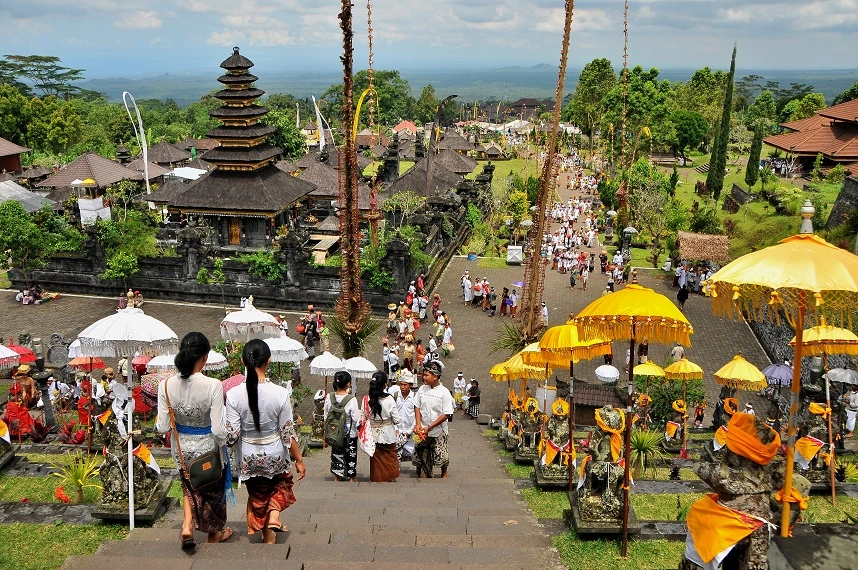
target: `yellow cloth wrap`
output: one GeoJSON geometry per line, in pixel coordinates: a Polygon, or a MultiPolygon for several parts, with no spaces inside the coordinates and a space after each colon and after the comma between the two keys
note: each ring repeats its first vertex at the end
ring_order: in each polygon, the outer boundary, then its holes
{"type": "Polygon", "coordinates": [[[761,465],[768,465],[777,453],[781,443],[779,433],[767,426],[774,436],[773,442],[764,445],[758,438],[754,415],[742,413],[735,413],[728,424],[728,430],[726,436],[726,444],[729,450],[761,465]]]}
{"type": "Polygon", "coordinates": [[[620,415],[621,421],[621,425],[619,429],[613,429],[605,424],[600,415],[601,408],[596,410],[595,417],[598,427],[604,432],[611,434],[611,442],[610,442],[613,461],[617,461],[622,454],[623,439],[622,434],[625,428],[625,414],[623,410],[619,409],[615,409],[620,415]]]}
{"type": "Polygon", "coordinates": [[[569,444],[563,447],[562,448],[550,440],[547,439],[540,443],[544,446],[545,460],[545,464],[548,465],[552,463],[558,454],[562,452],[565,457],[563,463],[561,464],[568,465],[568,453],[569,444]]]}
{"type": "Polygon", "coordinates": [[[678,413],[686,414],[687,410],[687,403],[683,400],[674,400],[671,405],[672,405],[672,409],[678,413]]]}
{"type": "Polygon", "coordinates": [[[632,423],[633,426],[637,424],[640,419],[640,415],[636,414],[633,416],[632,423]]]}
{"type": "Polygon", "coordinates": [[[667,421],[665,428],[665,433],[668,439],[672,439],[675,436],[680,424],[676,423],[677,422],[667,421]]]}
{"type": "Polygon", "coordinates": [[[831,465],[831,461],[834,454],[833,449],[831,453],[820,453],[819,455],[824,461],[827,467],[831,465]]]}
{"type": "Polygon", "coordinates": [[[798,503],[800,510],[806,510],[808,507],[809,496],[802,496],[800,492],[793,486],[789,495],[784,500],[783,493],[783,489],[777,491],[775,495],[776,502],[783,503],[785,501],[789,503],[798,503]]]}
{"type": "Polygon", "coordinates": [[[590,455],[586,455],[582,461],[581,465],[578,469],[579,473],[579,480],[584,480],[585,475],[586,465],[590,462],[592,458],[590,455]]]}
{"type": "Polygon", "coordinates": [[[695,549],[702,560],[707,563],[711,562],[717,555],[740,541],[762,526],[763,522],[717,503],[717,494],[707,494],[692,505],[688,512],[686,521],[689,533],[692,537],[695,549]]]}
{"type": "Polygon", "coordinates": [[[738,410],[738,400],[735,398],[726,398],[724,401],[724,408],[727,413],[731,415],[735,414],[738,410]]]}
{"type": "Polygon", "coordinates": [[[809,436],[805,436],[795,441],[795,451],[799,453],[805,460],[809,461],[813,459],[825,443],[820,440],[809,436]]]}
{"type": "Polygon", "coordinates": [[[830,416],[832,411],[830,407],[828,407],[815,403],[810,403],[809,410],[812,414],[816,415],[820,415],[827,419],[830,416]]]}
{"type": "Polygon", "coordinates": [[[647,406],[652,402],[652,398],[646,394],[641,394],[643,395],[639,396],[638,401],[639,406],[644,407],[642,406],[647,406]]]}

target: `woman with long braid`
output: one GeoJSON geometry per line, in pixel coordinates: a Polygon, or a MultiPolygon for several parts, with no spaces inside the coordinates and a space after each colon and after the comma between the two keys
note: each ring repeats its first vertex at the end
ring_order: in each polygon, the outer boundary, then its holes
{"type": "Polygon", "coordinates": [[[263,544],[276,543],[276,533],[287,530],[281,519],[281,512],[294,503],[296,499],[292,489],[294,482],[302,480],[306,471],[295,432],[289,390],[269,381],[267,375],[272,352],[265,342],[254,338],[245,345],[242,356],[246,371],[246,382],[228,391],[226,406],[227,445],[236,445],[235,456],[239,471],[239,480],[245,483],[248,493],[247,520],[249,536],[262,530],[263,544]],[[298,477],[293,481],[291,466],[293,459],[298,477]]]}

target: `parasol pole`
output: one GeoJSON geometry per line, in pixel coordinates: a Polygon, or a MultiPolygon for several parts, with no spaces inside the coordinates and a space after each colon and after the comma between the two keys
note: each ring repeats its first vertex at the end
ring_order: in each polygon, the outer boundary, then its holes
{"type": "Polygon", "coordinates": [[[626,412],[627,417],[626,422],[626,429],[624,447],[624,482],[623,486],[624,498],[622,530],[621,557],[627,558],[628,541],[630,500],[630,450],[632,401],[633,381],[634,376],[632,363],[635,347],[635,323],[632,319],[632,333],[630,337],[630,358],[628,372],[628,394],[626,412]]]}
{"type": "Polygon", "coordinates": [[[803,343],[803,335],[805,312],[805,301],[806,293],[804,289],[798,289],[798,312],[795,329],[796,334],[795,338],[793,376],[791,387],[790,405],[788,421],[788,441],[786,455],[785,477],[782,504],[780,537],[789,537],[790,503],[786,500],[791,494],[794,470],[794,461],[796,434],[796,424],[799,402],[799,395],[801,383],[801,363],[803,343]]]}
{"type": "Polygon", "coordinates": [[[92,421],[92,417],[94,410],[93,400],[94,392],[94,388],[92,370],[93,357],[90,355],[90,370],[87,372],[90,380],[90,390],[88,406],[89,410],[89,415],[87,429],[87,457],[91,456],[92,432],[93,428],[92,421]]]}
{"type": "MultiPolygon", "coordinates": [[[[642,418],[644,430],[648,429],[648,408],[649,400],[648,398],[644,400],[643,418],[642,418]]],[[[648,388],[649,376],[645,376],[645,393],[648,397],[648,388]]],[[[630,375],[632,375],[632,360],[633,354],[630,354],[630,375]]]]}
{"type": "Polygon", "coordinates": [[[683,414],[683,446],[682,453],[683,459],[687,458],[687,429],[688,407],[686,391],[686,386],[687,380],[683,375],[683,401],[686,410],[683,414]]]}
{"type": "Polygon", "coordinates": [[[570,444],[569,456],[567,456],[567,461],[569,484],[569,492],[573,492],[575,466],[570,457],[574,455],[575,450],[574,443],[574,429],[575,425],[574,418],[574,394],[573,396],[574,377],[572,373],[573,362],[570,354],[570,369],[569,392],[569,416],[568,420],[569,430],[570,444]]]}
{"type": "MultiPolygon", "coordinates": [[[[836,507],[835,465],[835,452],[833,440],[831,409],[830,386],[828,378],[826,373],[825,377],[826,397],[826,406],[828,427],[829,445],[829,466],[831,482],[831,493],[832,505],[836,507]]],[[[827,369],[827,354],[823,352],[823,370],[827,369]]]]}
{"type": "MultiPolygon", "coordinates": [[[[129,400],[125,402],[126,407],[130,405],[132,410],[126,411],[127,419],[127,441],[128,463],[128,494],[129,516],[129,526],[130,530],[134,530],[135,526],[134,499],[133,462],[133,441],[132,428],[134,405],[133,397],[131,397],[132,381],[132,375],[131,356],[127,356],[126,369],[126,382],[129,392],[129,400]]],[[[118,417],[116,421],[122,421],[118,417]]]]}

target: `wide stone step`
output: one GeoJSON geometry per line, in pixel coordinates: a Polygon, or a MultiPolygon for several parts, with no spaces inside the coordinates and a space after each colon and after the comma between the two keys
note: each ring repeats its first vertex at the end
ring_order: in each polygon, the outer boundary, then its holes
{"type": "MultiPolygon", "coordinates": [[[[134,568],[145,569],[155,567],[152,557],[104,556],[70,556],[64,563],[60,570],[114,570],[128,568],[134,568]]],[[[196,555],[189,555],[180,552],[175,558],[170,560],[158,559],[157,567],[162,570],[222,570],[225,566],[224,562],[216,558],[201,558],[196,555]]],[[[252,558],[246,561],[254,570],[302,570],[304,564],[298,561],[275,559],[252,558]]]]}
{"type": "Polygon", "coordinates": [[[378,546],[373,549],[364,547],[338,548],[332,545],[314,550],[294,548],[290,554],[289,560],[303,562],[305,570],[323,567],[319,564],[328,563],[328,569],[331,562],[349,561],[349,568],[376,568],[378,563],[396,564],[406,568],[416,560],[423,561],[422,567],[446,564],[456,566],[512,568],[543,569],[558,568],[556,554],[551,548],[535,547],[509,548],[489,546],[479,547],[470,546],[462,547],[424,546],[411,548],[378,546]],[[350,552],[354,552],[354,557],[342,558],[350,552]]]}

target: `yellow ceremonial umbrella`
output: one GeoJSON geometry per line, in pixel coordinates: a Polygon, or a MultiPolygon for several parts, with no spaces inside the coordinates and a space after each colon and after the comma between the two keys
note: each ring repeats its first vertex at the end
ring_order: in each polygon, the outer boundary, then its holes
{"type": "MultiPolygon", "coordinates": [[[[740,257],[716,272],[708,281],[711,292],[713,312],[741,320],[743,311],[752,319],[772,318],[779,319],[780,310],[784,312],[796,331],[795,353],[793,374],[784,488],[788,490],[793,486],[794,454],[803,349],[803,333],[806,320],[806,310],[811,309],[810,320],[822,324],[822,318],[837,321],[840,326],[851,329],[851,312],[858,304],[858,257],[814,235],[811,219],[816,211],[808,199],[801,210],[803,220],[799,234],[781,240],[778,244],[740,257]]],[[[785,498],[782,504],[780,533],[783,538],[789,536],[790,505],[785,498]]]]}
{"type": "MultiPolygon", "coordinates": [[[[682,312],[666,297],[637,283],[637,271],[632,271],[632,281],[622,289],[600,297],[589,304],[571,321],[579,327],[585,338],[604,338],[612,340],[630,340],[629,355],[635,355],[635,339],[647,338],[651,341],[667,344],[674,342],[687,346],[691,345],[690,336],[694,329],[682,312]]],[[[624,506],[622,532],[622,553],[626,552],[628,540],[628,526],[630,495],[630,461],[626,459],[624,471],[624,506]]],[[[631,421],[626,423],[625,447],[625,458],[630,456],[631,421]]],[[[630,365],[628,382],[629,396],[628,406],[631,407],[631,395],[633,387],[633,370],[630,365]]]]}
{"type": "Polygon", "coordinates": [[[718,383],[735,389],[749,391],[758,391],[764,389],[767,385],[767,381],[765,375],[755,366],[746,360],[741,354],[737,354],[733,359],[713,374],[718,382],[718,383]]]}
{"type": "MultiPolygon", "coordinates": [[[[823,370],[827,369],[827,354],[843,354],[858,355],[858,336],[851,331],[843,328],[826,325],[823,318],[823,324],[804,330],[802,342],[806,353],[815,356],[822,355],[823,361],[823,370]]],[[[835,461],[829,461],[832,496],[832,504],[836,507],[835,466],[835,461]]],[[[834,447],[833,442],[832,420],[831,413],[827,413],[829,444],[829,449],[833,451],[834,447]]],[[[826,409],[831,410],[830,384],[826,375],[826,409]]],[[[795,347],[795,336],[790,342],[791,346],[795,347]]]]}
{"type": "MultiPolygon", "coordinates": [[[[671,380],[683,380],[683,401],[688,408],[686,392],[687,380],[692,379],[703,380],[703,368],[684,357],[679,360],[672,363],[664,369],[664,376],[671,380]]],[[[687,413],[685,413],[683,419],[683,455],[687,455],[687,413]]]]}
{"type": "Polygon", "coordinates": [[[490,377],[497,382],[505,381],[509,382],[509,377],[505,367],[504,366],[506,362],[504,361],[493,366],[490,371],[490,377]]]}

